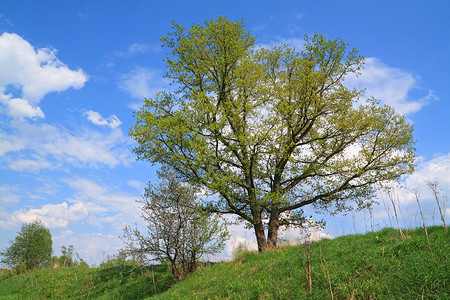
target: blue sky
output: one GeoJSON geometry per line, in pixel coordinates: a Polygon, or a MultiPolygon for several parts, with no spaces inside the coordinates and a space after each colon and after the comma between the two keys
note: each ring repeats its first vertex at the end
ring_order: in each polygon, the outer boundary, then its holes
{"type": "MultiPolygon", "coordinates": [[[[165,73],[164,50],[159,41],[171,28],[172,19],[186,26],[222,15],[234,20],[243,18],[260,45],[275,45],[285,42],[301,48],[304,34],[322,33],[329,38],[340,37],[366,57],[366,68],[360,78],[348,78],[347,84],[365,89],[367,93],[394,107],[414,124],[418,163],[417,172],[404,178],[403,183],[408,189],[419,188],[423,207],[429,224],[439,224],[437,206],[425,184],[425,180],[437,180],[442,188],[441,197],[449,193],[450,176],[450,92],[448,71],[450,67],[450,1],[163,1],[19,1],[3,0],[0,9],[0,248],[5,248],[20,228],[20,224],[38,217],[51,229],[56,255],[61,245],[73,244],[76,251],[90,263],[99,263],[105,254],[114,253],[122,244],[118,238],[124,225],[139,221],[139,211],[134,201],[140,198],[147,181],[155,179],[156,168],[136,160],[131,150],[134,145],[127,132],[134,121],[132,110],[138,108],[144,97],[151,97],[159,90],[168,88],[168,82],[161,77],[165,73]]],[[[367,229],[368,212],[361,212],[339,217],[317,216],[328,221],[325,233],[333,236],[353,232],[353,218],[359,233],[367,229]]],[[[404,213],[404,226],[419,226],[416,205],[408,190],[399,190],[396,195],[404,213]]],[[[390,224],[381,196],[380,205],[374,208],[375,224],[379,228],[390,224]]],[[[231,243],[246,239],[251,243],[252,233],[233,226],[231,243]]]]}

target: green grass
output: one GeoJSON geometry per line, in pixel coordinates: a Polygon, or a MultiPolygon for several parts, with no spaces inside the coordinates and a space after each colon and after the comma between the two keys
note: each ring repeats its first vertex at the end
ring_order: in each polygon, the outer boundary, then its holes
{"type": "Polygon", "coordinates": [[[0,274],[0,299],[41,299],[45,298],[64,299],[142,299],[146,297],[160,293],[168,289],[174,282],[172,275],[167,271],[167,267],[162,265],[138,268],[128,265],[117,266],[94,268],[71,267],[67,268],[49,269],[37,270],[18,275],[6,274],[0,274]]]}
{"type": "Polygon", "coordinates": [[[449,286],[450,271],[448,262],[449,248],[449,239],[442,227],[432,227],[428,229],[433,254],[429,253],[424,232],[420,229],[408,232],[408,239],[402,241],[397,231],[390,229],[384,229],[380,232],[340,237],[333,240],[326,240],[312,244],[312,294],[308,293],[306,277],[303,268],[304,246],[300,245],[259,254],[247,252],[242,254],[235,260],[196,272],[183,282],[176,285],[163,294],[158,295],[157,299],[331,299],[326,271],[320,263],[320,247],[324,264],[329,272],[334,299],[421,299],[423,294],[424,299],[450,299],[449,286]]]}
{"type": "Polygon", "coordinates": [[[44,298],[65,299],[315,299],[331,299],[326,271],[321,265],[319,253],[321,248],[323,261],[329,272],[334,299],[423,299],[450,299],[449,284],[450,271],[448,259],[450,247],[449,236],[441,227],[430,227],[428,230],[433,253],[429,253],[423,229],[408,231],[408,238],[403,242],[395,229],[384,229],[378,232],[361,235],[351,235],[313,243],[311,247],[312,285],[312,294],[308,293],[307,283],[303,268],[304,260],[304,245],[286,247],[263,253],[241,252],[236,260],[201,268],[182,282],[176,284],[166,266],[136,267],[128,265],[93,268],[82,268],[78,267],[36,270],[19,275],[13,275],[0,269],[0,299],[40,299],[44,298]]]}

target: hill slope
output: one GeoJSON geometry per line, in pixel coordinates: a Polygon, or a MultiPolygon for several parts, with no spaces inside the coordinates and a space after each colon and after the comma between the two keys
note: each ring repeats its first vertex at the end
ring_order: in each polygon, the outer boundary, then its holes
{"type": "Polygon", "coordinates": [[[311,244],[311,268],[312,292],[309,296],[307,281],[304,270],[305,256],[305,246],[300,245],[259,254],[249,252],[240,254],[235,260],[198,271],[182,282],[175,285],[166,292],[157,296],[158,299],[331,299],[329,284],[327,273],[320,260],[321,253],[323,264],[328,270],[334,299],[422,299],[450,299],[449,286],[450,272],[448,259],[449,253],[449,236],[442,227],[432,227],[428,229],[433,254],[429,252],[423,229],[408,231],[408,238],[403,242],[395,229],[384,229],[379,232],[339,237],[334,240],[326,240],[311,244]]]}
{"type": "Polygon", "coordinates": [[[0,300],[7,299],[44,299],[48,298],[57,299],[141,299],[167,290],[174,282],[173,278],[166,266],[161,265],[146,267],[139,267],[124,264],[122,265],[108,266],[108,265],[95,268],[72,267],[64,268],[35,270],[18,275],[11,273],[0,273],[0,300]]]}

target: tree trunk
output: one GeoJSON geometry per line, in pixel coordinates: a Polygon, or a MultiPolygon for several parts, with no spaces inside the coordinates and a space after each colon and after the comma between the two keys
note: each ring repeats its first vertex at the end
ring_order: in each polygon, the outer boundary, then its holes
{"type": "Polygon", "coordinates": [[[181,281],[182,277],[182,275],[177,266],[176,267],[176,262],[172,260],[170,260],[171,266],[171,272],[177,281],[181,281]]]}
{"type": "Polygon", "coordinates": [[[258,252],[262,252],[268,249],[267,239],[266,239],[265,235],[264,226],[262,222],[262,220],[260,220],[260,221],[254,224],[254,228],[257,242],[258,248],[258,252]]]}
{"type": "Polygon", "coordinates": [[[276,248],[277,246],[278,234],[279,228],[279,224],[278,220],[279,218],[279,214],[278,210],[273,209],[271,214],[270,216],[268,228],[268,247],[272,248],[276,248]]]}

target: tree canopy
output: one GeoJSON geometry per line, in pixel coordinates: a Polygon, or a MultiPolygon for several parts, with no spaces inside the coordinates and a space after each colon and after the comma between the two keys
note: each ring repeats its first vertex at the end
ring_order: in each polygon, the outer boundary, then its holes
{"type": "Polygon", "coordinates": [[[174,92],[162,91],[153,99],[146,99],[141,109],[135,113],[138,122],[130,129],[130,135],[140,144],[133,149],[139,159],[168,166],[187,181],[201,186],[217,196],[207,204],[210,211],[234,214],[254,228],[259,251],[276,246],[279,226],[301,225],[304,218],[302,208],[308,205],[332,213],[349,210],[354,206],[370,205],[377,183],[398,179],[403,175],[413,171],[415,157],[411,125],[391,108],[372,98],[363,99],[361,91],[349,88],[343,83],[346,76],[359,74],[365,59],[340,39],[328,39],[319,34],[305,37],[304,46],[300,51],[285,44],[268,49],[255,45],[255,38],[244,28],[246,23],[219,17],[201,24],[196,24],[188,28],[175,23],[171,32],[161,40],[169,52],[166,60],[168,68],[167,77],[172,80],[174,92]]]}
{"type": "Polygon", "coordinates": [[[52,237],[48,227],[47,229],[39,219],[31,223],[24,223],[17,235],[7,248],[0,253],[3,257],[2,262],[10,267],[19,270],[23,269],[28,270],[44,266],[51,258],[52,252],[52,237]]]}

